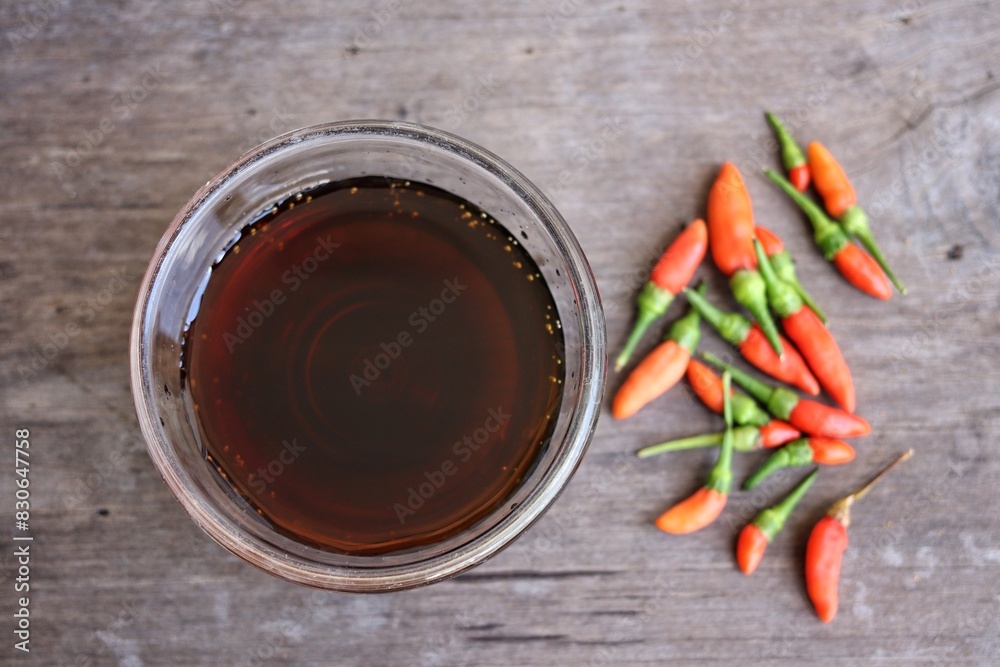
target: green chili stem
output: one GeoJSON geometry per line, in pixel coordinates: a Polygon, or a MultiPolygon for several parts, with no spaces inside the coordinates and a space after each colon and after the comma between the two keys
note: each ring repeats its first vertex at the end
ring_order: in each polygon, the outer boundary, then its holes
{"type": "Polygon", "coordinates": [[[742,371],[726,363],[712,353],[707,352],[703,352],[702,355],[704,359],[721,370],[729,372],[736,383],[743,387],[754,399],[765,405],[773,392],[773,388],[742,371]]]}
{"type": "Polygon", "coordinates": [[[732,412],[730,396],[731,390],[731,374],[725,371],[722,376],[723,390],[723,412],[726,425],[718,459],[709,474],[706,487],[723,494],[728,494],[731,488],[732,478],[731,468],[734,443],[732,412]]]}
{"type": "Polygon", "coordinates": [[[723,413],[727,431],[731,431],[733,427],[732,396],[732,375],[727,369],[723,374],[722,378],[723,390],[723,413]]]}
{"type": "Polygon", "coordinates": [[[668,452],[685,450],[717,445],[722,443],[724,432],[705,434],[672,440],[645,447],[637,451],[636,454],[639,458],[646,458],[668,452]]]}
{"type": "Polygon", "coordinates": [[[764,171],[768,178],[782,189],[804,212],[813,226],[815,242],[827,260],[832,260],[849,241],[847,235],[839,225],[828,217],[823,209],[812,200],[796,190],[788,180],[779,174],[766,168],[764,171]]]}
{"type": "MultiPolygon", "coordinates": [[[[716,432],[687,437],[664,442],[642,448],[635,453],[640,458],[647,458],[664,453],[716,446],[721,445],[725,432],[716,432]]],[[[753,451],[760,448],[760,430],[757,426],[745,425],[733,427],[733,451],[746,452],[753,451]]]]}
{"type": "Polygon", "coordinates": [[[751,397],[741,393],[737,393],[731,397],[734,420],[737,424],[744,425],[763,426],[770,422],[770,415],[757,404],[751,397]]]}
{"type": "Polygon", "coordinates": [[[840,219],[841,224],[845,231],[856,237],[877,262],[900,292],[905,295],[908,291],[892,270],[875,240],[870,230],[866,213],[858,205],[853,205],[844,212],[840,219]]]}
{"type": "Polygon", "coordinates": [[[626,365],[642,337],[654,322],[665,314],[674,297],[670,292],[661,288],[651,281],[645,285],[637,298],[638,315],[632,331],[623,349],[616,359],[615,370],[618,371],[626,365]]]}
{"type": "Polygon", "coordinates": [[[777,276],[791,286],[810,309],[812,309],[821,320],[826,324],[827,319],[824,312],[820,308],[800,282],[798,278],[793,260],[787,250],[782,250],[768,257],[777,276]]]}
{"type": "Polygon", "coordinates": [[[779,339],[777,328],[768,307],[767,288],[763,278],[757,270],[749,269],[742,269],[735,272],[730,279],[730,285],[735,299],[749,311],[757,322],[768,341],[779,357],[783,354],[781,343],[779,339]]]}
{"type": "Polygon", "coordinates": [[[711,364],[722,370],[730,371],[734,380],[755,399],[766,406],[770,413],[782,420],[787,420],[792,411],[799,402],[799,398],[793,391],[780,387],[774,387],[763,382],[723,361],[712,353],[702,352],[703,358],[711,364]]]}
{"type": "Polygon", "coordinates": [[[743,490],[751,490],[757,486],[773,472],[789,465],[789,451],[784,447],[773,452],[744,482],[743,485],[743,490]]]}
{"type": "Polygon", "coordinates": [[[743,486],[745,490],[753,489],[776,471],[782,468],[808,465],[813,462],[813,453],[808,438],[800,438],[788,444],[777,450],[760,465],[757,470],[746,479],[743,486]]]}
{"type": "MultiPolygon", "coordinates": [[[[701,318],[700,311],[693,306],[688,308],[688,312],[676,321],[670,328],[667,335],[668,339],[673,340],[686,349],[692,354],[700,341],[700,324],[701,318]]],[[[703,294],[706,288],[703,281],[697,290],[703,294]]]]}
{"type": "Polygon", "coordinates": [[[824,311],[822,310],[811,296],[799,282],[795,281],[790,284],[805,304],[805,305],[811,309],[825,325],[828,321],[824,311]]]}
{"type": "Polygon", "coordinates": [[[781,148],[783,166],[788,170],[807,164],[805,155],[790,133],[778,119],[778,118],[768,111],[764,114],[775,133],[781,148]]]}
{"type": "Polygon", "coordinates": [[[818,469],[812,472],[797,485],[783,500],[757,515],[753,522],[764,535],[769,543],[782,529],[791,513],[813,484],[819,473],[818,469]]]}
{"type": "Polygon", "coordinates": [[[737,313],[725,312],[718,308],[704,297],[703,295],[685,288],[684,293],[692,307],[699,311],[704,319],[714,328],[718,331],[721,337],[732,345],[739,345],[743,343],[749,333],[751,326],[750,321],[737,313]]]}
{"type": "Polygon", "coordinates": [[[767,293],[770,304],[779,317],[785,318],[797,312],[803,307],[804,303],[795,290],[786,282],[778,278],[760,242],[754,238],[753,243],[758,262],[758,269],[764,279],[767,289],[767,293]]]}

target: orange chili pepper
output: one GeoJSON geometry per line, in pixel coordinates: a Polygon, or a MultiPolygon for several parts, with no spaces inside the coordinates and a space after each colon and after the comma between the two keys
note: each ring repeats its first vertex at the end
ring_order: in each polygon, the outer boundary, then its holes
{"type": "Polygon", "coordinates": [[[793,510],[814,482],[820,471],[815,470],[798,484],[781,502],[760,512],[741,532],[737,542],[736,555],[739,568],[749,576],[758,566],[768,545],[781,530],[793,510]]]}
{"type": "Polygon", "coordinates": [[[756,262],[752,242],[754,235],[754,219],[751,201],[741,174],[734,164],[726,162],[722,166],[710,190],[707,209],[708,231],[712,256],[715,263],[722,272],[729,276],[742,269],[756,269],[756,262]]]}
{"type": "Polygon", "coordinates": [[[852,505],[869,492],[874,485],[895,466],[913,455],[912,449],[899,456],[860,488],[834,503],[823,518],[814,526],[807,543],[805,562],[805,573],[807,592],[819,617],[825,622],[832,621],[837,612],[839,600],[839,581],[843,555],[848,545],[847,529],[850,523],[852,505]]]}
{"type": "Polygon", "coordinates": [[[700,530],[715,521],[721,513],[727,503],[728,491],[721,491],[711,487],[709,482],[691,496],[672,507],[657,518],[655,525],[664,532],[672,534],[686,534],[700,530]]]}
{"type": "Polygon", "coordinates": [[[665,314],[675,295],[689,283],[707,251],[707,229],[704,221],[697,219],[687,226],[663,254],[651,272],[650,279],[643,288],[636,300],[638,311],[637,319],[624,348],[616,359],[615,370],[621,370],[627,363],[642,337],[654,322],[665,314]]]}
{"type": "Polygon", "coordinates": [[[857,204],[856,192],[842,168],[836,160],[823,145],[815,141],[809,144],[807,148],[811,169],[815,171],[816,176],[815,185],[817,190],[823,199],[826,210],[832,217],[839,218],[851,207],[857,204]]]}
{"type": "Polygon", "coordinates": [[[777,277],[759,241],[754,240],[760,271],[765,281],[770,304],[780,318],[785,332],[798,347],[821,384],[842,407],[850,413],[855,410],[855,392],[851,372],[834,338],[812,310],[805,307],[803,302],[794,289],[777,277]]]}
{"type": "Polygon", "coordinates": [[[683,377],[692,353],[700,340],[700,315],[693,308],[672,325],[665,340],[648,354],[632,371],[615,396],[612,407],[613,416],[617,419],[623,419],[633,415],[644,406],[670,389],[683,377]]]}
{"type": "Polygon", "coordinates": [[[782,348],[775,324],[767,307],[766,288],[762,279],[756,268],[757,261],[753,250],[754,220],[751,200],[740,172],[732,163],[726,162],[722,166],[709,192],[707,211],[709,238],[713,258],[716,264],[730,279],[730,286],[736,300],[752,314],[776,353],[781,356],[782,348]]]}
{"type": "Polygon", "coordinates": [[[866,213],[858,206],[856,193],[845,172],[829,151],[820,142],[811,142],[808,147],[808,161],[810,169],[814,176],[815,187],[823,199],[827,212],[839,221],[844,230],[858,239],[901,293],[906,294],[906,289],[892,271],[871,232],[866,213]]]}
{"type": "Polygon", "coordinates": [[[726,431],[723,438],[718,459],[710,472],[705,485],[688,498],[675,505],[658,517],[655,524],[662,531],[673,534],[686,534],[702,529],[714,521],[720,515],[726,504],[732,481],[731,464],[734,445],[732,409],[730,395],[730,375],[726,372],[723,377],[724,416],[726,424],[726,431]]]}

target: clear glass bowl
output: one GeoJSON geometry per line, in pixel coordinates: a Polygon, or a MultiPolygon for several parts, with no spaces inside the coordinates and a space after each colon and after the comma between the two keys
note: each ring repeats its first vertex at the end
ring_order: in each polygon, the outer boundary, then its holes
{"type": "Polygon", "coordinates": [[[560,214],[533,184],[497,156],[458,137],[430,128],[403,122],[355,121],[312,126],[284,134],[243,155],[201,188],[175,218],[159,244],[141,285],[131,333],[130,368],[134,404],[150,456],[170,489],[201,529],[225,548],[260,569],[287,580],[325,589],[345,591],[390,591],[428,584],[451,576],[486,560],[526,530],[552,503],[570,479],[585,452],[597,423],[606,372],[606,336],[604,318],[595,281],[581,248],[560,214]],[[563,328],[566,372],[562,401],[552,439],[532,471],[506,504],[458,536],[419,549],[376,556],[346,556],[306,546],[276,532],[207,464],[197,428],[190,417],[180,367],[183,332],[211,267],[238,230],[275,202],[320,183],[367,175],[387,176],[434,184],[480,206],[516,235],[537,262],[556,303],[563,328]]]}

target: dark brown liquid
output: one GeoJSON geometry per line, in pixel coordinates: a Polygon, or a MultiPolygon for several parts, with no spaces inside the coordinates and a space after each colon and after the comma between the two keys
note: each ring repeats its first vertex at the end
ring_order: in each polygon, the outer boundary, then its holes
{"type": "Polygon", "coordinates": [[[510,232],[474,206],[435,187],[367,177],[314,188],[280,204],[247,228],[214,268],[186,338],[184,364],[189,391],[209,459],[223,477],[278,531],[300,542],[337,552],[379,554],[436,542],[460,532],[505,502],[528,472],[552,433],[562,391],[562,337],[555,305],[537,266],[510,232]]]}

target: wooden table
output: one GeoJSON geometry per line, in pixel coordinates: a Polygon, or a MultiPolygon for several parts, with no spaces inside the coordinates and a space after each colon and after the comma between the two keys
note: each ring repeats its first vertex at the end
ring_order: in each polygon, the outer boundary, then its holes
{"type": "MultiPolygon", "coordinates": [[[[401,0],[357,4],[234,0],[170,3],[34,1],[0,7],[0,374],[4,444],[0,506],[13,529],[15,429],[31,429],[30,656],[14,650],[16,542],[3,546],[3,664],[144,665],[299,664],[334,665],[995,665],[1000,663],[1000,307],[1000,13],[996,4],[920,0],[635,2],[411,3],[401,0]],[[128,384],[127,337],[139,278],[170,219],[198,187],[239,153],[267,137],[302,125],[360,117],[405,119],[447,128],[501,154],[551,194],[588,253],[605,299],[611,347],[623,343],[643,269],[683,222],[703,214],[708,186],[722,160],[734,160],[747,175],[759,222],[778,230],[799,262],[800,277],[831,314],[831,326],[854,370],[861,413],[872,422],[875,434],[859,443],[856,463],[824,473],[752,579],[737,572],[731,554],[740,524],[794,480],[789,474],[765,493],[735,495],[720,523],[689,538],[666,537],[650,524],[660,510],[695,489],[713,454],[696,451],[639,463],[630,452],[656,440],[719,428],[720,420],[675,392],[624,423],[604,415],[585,461],[560,501],[537,525],[496,559],[461,577],[426,589],[378,597],[317,593],[264,575],[212,544],[187,517],[155,473],[138,433],[128,384]],[[803,217],[757,172],[777,164],[763,110],[779,112],[802,140],[821,139],[841,157],[872,217],[876,233],[912,293],[883,304],[853,291],[813,249],[803,217]],[[841,613],[831,626],[818,622],[805,596],[800,565],[809,528],[830,501],[908,446],[918,453],[857,510],[844,567],[841,613]]],[[[721,297],[722,278],[707,264],[701,270],[721,297]]],[[[737,479],[757,457],[738,458],[737,479]]],[[[705,349],[724,349],[706,330],[705,349]]]]}

